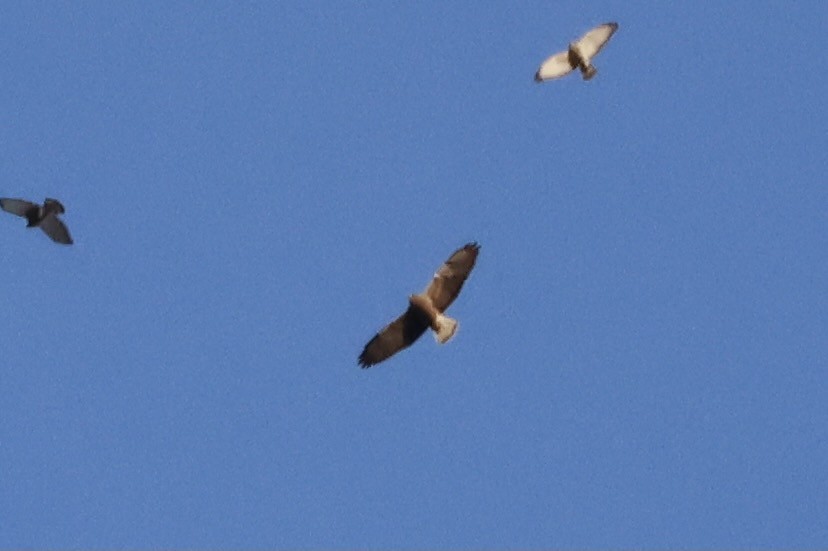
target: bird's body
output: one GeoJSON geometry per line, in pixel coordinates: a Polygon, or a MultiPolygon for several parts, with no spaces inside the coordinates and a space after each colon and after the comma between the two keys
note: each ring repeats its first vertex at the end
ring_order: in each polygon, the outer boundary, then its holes
{"type": "Polygon", "coordinates": [[[434,332],[435,339],[442,344],[448,342],[454,335],[459,325],[457,321],[445,315],[444,312],[457,296],[475,264],[479,249],[477,243],[470,243],[455,251],[452,255],[440,268],[424,292],[409,296],[409,307],[402,315],[378,332],[365,346],[359,358],[359,364],[363,367],[369,367],[383,361],[412,344],[429,328],[434,332]]]}
{"type": "Polygon", "coordinates": [[[434,332],[435,338],[440,344],[444,344],[453,337],[459,324],[457,321],[446,316],[435,307],[433,302],[426,293],[409,296],[409,303],[411,307],[416,309],[424,318],[428,320],[429,326],[434,332]]]}
{"type": "Polygon", "coordinates": [[[535,82],[541,82],[562,77],[579,68],[584,80],[591,80],[597,72],[591,60],[596,56],[618,28],[617,23],[612,22],[600,25],[588,32],[576,42],[570,43],[567,50],[553,55],[546,59],[535,74],[535,82]]]}
{"type": "Polygon", "coordinates": [[[580,70],[584,80],[589,80],[594,77],[598,70],[592,65],[590,57],[584,53],[578,43],[570,43],[567,54],[570,65],[580,70]]]}
{"type": "Polygon", "coordinates": [[[12,214],[26,218],[28,227],[39,227],[55,242],[68,245],[74,243],[65,225],[57,216],[66,212],[64,207],[58,200],[46,198],[43,205],[41,205],[20,199],[2,198],[0,202],[0,208],[12,214]]]}

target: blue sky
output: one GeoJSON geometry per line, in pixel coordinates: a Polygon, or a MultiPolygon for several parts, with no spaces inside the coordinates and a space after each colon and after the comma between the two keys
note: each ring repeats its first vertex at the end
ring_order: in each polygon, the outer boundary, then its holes
{"type": "Polygon", "coordinates": [[[254,548],[271,547],[824,547],[828,542],[828,330],[827,137],[825,49],[828,9],[819,1],[785,4],[538,1],[446,4],[426,0],[418,3],[236,2],[197,3],[21,2],[0,8],[0,196],[62,200],[75,245],[62,248],[15,217],[0,212],[5,303],[0,312],[0,547],[254,548]],[[477,267],[449,313],[462,324],[454,340],[441,347],[429,336],[370,371],[355,362],[366,340],[398,314],[452,251],[472,239],[483,245],[477,267]],[[621,28],[596,61],[598,76],[587,84],[577,76],[537,86],[531,79],[540,62],[597,23],[615,20],[621,28]]]}

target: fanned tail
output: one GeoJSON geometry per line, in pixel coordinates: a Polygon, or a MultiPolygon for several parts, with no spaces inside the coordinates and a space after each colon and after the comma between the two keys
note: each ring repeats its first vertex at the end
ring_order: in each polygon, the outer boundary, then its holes
{"type": "Polygon", "coordinates": [[[583,80],[589,80],[593,78],[597,73],[598,72],[596,68],[592,65],[590,64],[589,66],[582,70],[583,80]]]}
{"type": "Polygon", "coordinates": [[[459,325],[458,321],[442,314],[438,314],[435,320],[436,330],[434,330],[434,336],[438,343],[444,344],[452,338],[456,332],[459,325]]]}

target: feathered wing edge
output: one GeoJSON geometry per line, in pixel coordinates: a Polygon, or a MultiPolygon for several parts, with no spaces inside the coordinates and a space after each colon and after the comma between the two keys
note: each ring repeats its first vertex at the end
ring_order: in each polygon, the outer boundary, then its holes
{"type": "Polygon", "coordinates": [[[57,243],[68,245],[73,243],[72,239],[66,226],[55,214],[49,214],[40,222],[39,226],[47,236],[57,243]]]}
{"type": "Polygon", "coordinates": [[[618,29],[618,24],[614,22],[609,22],[597,26],[586,33],[578,40],[578,45],[582,53],[586,58],[591,59],[599,53],[618,29]]]}
{"type": "Polygon", "coordinates": [[[430,326],[429,320],[418,310],[410,306],[403,314],[379,331],[365,346],[358,359],[359,365],[364,368],[373,366],[389,358],[414,343],[430,326]]]}
{"type": "Polygon", "coordinates": [[[470,242],[455,251],[449,258],[437,271],[425,291],[425,295],[430,299],[438,312],[442,313],[457,297],[461,291],[464,284],[474,267],[481,246],[476,242],[470,242]]]}
{"type": "Polygon", "coordinates": [[[22,199],[6,198],[2,198],[0,201],[0,208],[10,213],[21,217],[25,217],[28,211],[33,208],[39,208],[39,205],[22,199]]]}
{"type": "Polygon", "coordinates": [[[564,51],[553,55],[544,60],[535,74],[534,80],[539,83],[565,76],[574,70],[574,68],[569,61],[568,51],[564,51]]]}

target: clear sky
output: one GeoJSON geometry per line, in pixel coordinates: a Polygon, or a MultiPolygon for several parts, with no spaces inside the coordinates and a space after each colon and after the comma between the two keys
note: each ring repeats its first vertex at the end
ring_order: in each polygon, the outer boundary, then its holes
{"type": "Polygon", "coordinates": [[[4,297],[0,324],[0,547],[196,548],[329,547],[825,547],[828,543],[828,107],[828,9],[824,3],[607,1],[423,2],[353,2],[18,2],[0,7],[0,196],[62,200],[75,245],[59,246],[19,218],[0,212],[4,297]],[[461,322],[456,338],[442,347],[428,334],[409,349],[368,371],[357,367],[357,355],[376,331],[399,314],[453,250],[474,239],[482,246],[476,269],[448,313],[461,322]],[[621,28],[596,61],[598,76],[535,84],[531,78],[541,61],[598,23],[617,20],[621,28]]]}

